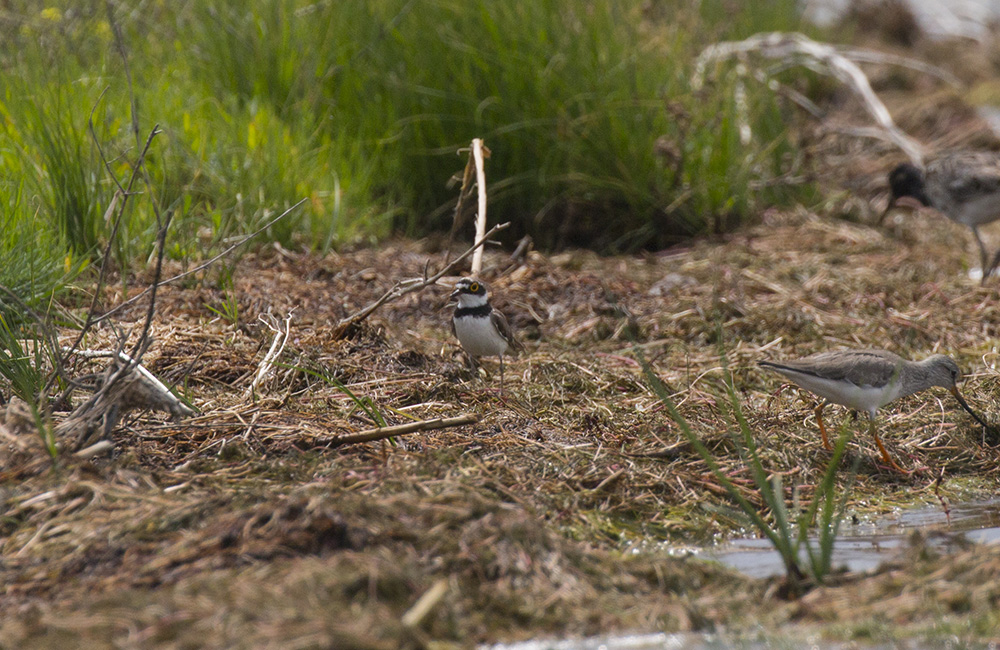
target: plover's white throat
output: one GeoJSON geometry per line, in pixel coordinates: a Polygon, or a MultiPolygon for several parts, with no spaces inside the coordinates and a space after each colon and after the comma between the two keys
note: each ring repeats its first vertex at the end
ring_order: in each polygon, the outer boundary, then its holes
{"type": "Polygon", "coordinates": [[[983,282],[1000,262],[1000,250],[990,259],[979,232],[980,226],[1000,219],[1000,157],[996,153],[961,151],[941,155],[929,162],[924,171],[911,164],[899,165],[890,172],[889,179],[892,197],[879,223],[905,198],[914,200],[925,206],[935,208],[951,220],[969,227],[972,231],[980,252],[983,282]]]}
{"type": "Polygon", "coordinates": [[[827,403],[834,403],[867,413],[869,417],[869,431],[874,438],[884,460],[895,469],[905,473],[891,458],[877,435],[875,424],[876,413],[879,408],[896,399],[936,386],[948,388],[963,407],[983,426],[988,426],[969,406],[958,392],[956,384],[961,378],[960,370],[952,359],[943,355],[934,355],[920,362],[908,361],[886,350],[842,350],[816,354],[802,359],[778,362],[760,361],[760,365],[778,372],[799,386],[825,399],[815,410],[824,446],[831,449],[822,418],[822,411],[827,403]]]}
{"type": "Polygon", "coordinates": [[[469,278],[463,278],[456,283],[451,299],[457,299],[457,305],[452,320],[453,331],[467,354],[474,359],[484,356],[496,356],[500,357],[501,383],[501,390],[503,390],[504,365],[504,355],[509,353],[513,356],[521,347],[505,317],[500,312],[493,309],[489,302],[487,287],[480,281],[469,278]]]}

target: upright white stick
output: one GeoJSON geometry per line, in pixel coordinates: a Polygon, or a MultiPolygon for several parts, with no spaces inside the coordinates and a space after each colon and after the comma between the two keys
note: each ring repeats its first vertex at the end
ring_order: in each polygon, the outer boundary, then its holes
{"type": "MultiPolygon", "coordinates": [[[[487,202],[486,191],[486,183],[484,167],[483,144],[482,139],[476,138],[472,141],[473,156],[475,164],[478,196],[478,209],[476,227],[476,241],[480,241],[486,235],[486,206],[487,202]]],[[[484,245],[475,250],[471,266],[471,276],[478,276],[482,268],[482,257],[484,245]]]]}

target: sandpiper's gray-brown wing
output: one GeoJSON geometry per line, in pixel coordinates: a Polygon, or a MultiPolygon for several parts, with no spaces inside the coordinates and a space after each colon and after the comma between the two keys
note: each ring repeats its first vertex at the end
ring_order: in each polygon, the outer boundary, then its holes
{"type": "Polygon", "coordinates": [[[963,151],[949,154],[935,159],[928,163],[926,173],[926,191],[933,204],[946,213],[953,204],[966,204],[977,200],[1000,195],[1000,156],[994,152],[972,151],[963,151]]]}
{"type": "Polygon", "coordinates": [[[514,332],[504,315],[496,309],[492,309],[490,313],[491,322],[497,330],[500,335],[506,340],[512,351],[510,355],[515,356],[517,351],[523,349],[523,345],[518,341],[514,332]]]}
{"type": "Polygon", "coordinates": [[[784,369],[833,381],[846,381],[859,386],[883,386],[890,382],[894,375],[898,374],[904,361],[898,355],[884,350],[840,350],[816,354],[802,359],[776,362],[762,361],[761,365],[773,368],[779,372],[784,369]]]}

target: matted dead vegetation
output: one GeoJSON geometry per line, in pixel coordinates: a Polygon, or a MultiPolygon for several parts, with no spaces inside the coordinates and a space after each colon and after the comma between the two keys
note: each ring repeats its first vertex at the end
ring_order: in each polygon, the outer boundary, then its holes
{"type": "MultiPolygon", "coordinates": [[[[787,620],[801,612],[762,598],[768,587],[698,562],[644,551],[649,542],[700,543],[732,530],[703,506],[728,503],[725,494],[648,389],[632,347],[637,344],[672,391],[681,411],[751,498],[749,478],[730,441],[721,380],[723,362],[730,368],[768,468],[783,473],[789,491],[807,497],[829,458],[818,440],[809,397],[754,366],[760,358],[794,356],[844,346],[884,346],[912,359],[938,352],[952,354],[969,374],[962,392],[989,421],[1000,420],[994,346],[999,322],[996,281],[983,287],[966,277],[967,231],[931,213],[906,217],[889,232],[805,212],[767,214],[757,229],[661,255],[609,259],[582,252],[529,256],[525,264],[493,282],[494,301],[519,329],[528,351],[509,365],[507,395],[499,396],[495,362],[478,377],[464,365],[447,326],[446,287],[391,302],[347,338],[334,339],[331,325],[404,277],[420,275],[430,256],[412,242],[318,258],[276,250],[245,257],[233,268],[239,319],[231,323],[209,310],[228,298],[210,274],[186,287],[163,287],[146,366],[189,398],[201,413],[178,422],[136,413],[114,432],[114,457],[86,461],[61,456],[55,467],[19,452],[4,463],[2,636],[24,647],[43,647],[72,637],[132,647],[181,647],[187,644],[299,647],[395,647],[400,641],[516,639],[543,633],[584,633],[623,629],[714,629],[787,620]],[[480,420],[474,425],[415,433],[387,441],[337,447],[337,436],[378,425],[337,382],[392,424],[471,413],[480,420]],[[243,396],[272,337],[257,316],[292,314],[290,339],[273,377],[248,398],[243,396]],[[403,625],[403,614],[440,579],[448,585],[416,626],[403,625]]],[[[883,439],[901,464],[918,472],[906,479],[880,466],[873,442],[861,432],[851,443],[849,456],[861,458],[855,513],[935,499],[934,481],[943,472],[942,494],[952,499],[993,492],[1000,477],[997,445],[940,390],[898,401],[880,420],[883,439]]],[[[97,329],[87,346],[107,346],[113,333],[97,329]]],[[[138,305],[118,325],[145,315],[138,305]]]]}

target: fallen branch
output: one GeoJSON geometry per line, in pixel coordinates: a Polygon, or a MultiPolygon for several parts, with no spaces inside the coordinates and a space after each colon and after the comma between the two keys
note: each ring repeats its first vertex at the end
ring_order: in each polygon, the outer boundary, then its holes
{"type": "Polygon", "coordinates": [[[74,409],[67,419],[56,427],[57,438],[69,437],[75,440],[71,445],[74,450],[80,450],[102,439],[107,439],[123,415],[132,409],[148,409],[168,412],[173,420],[191,415],[195,412],[171,393],[169,389],[138,361],[150,340],[145,338],[137,356],[133,357],[121,350],[111,351],[97,351],[77,350],[71,353],[88,358],[112,357],[113,361],[102,377],[98,377],[95,392],[91,397],[74,409]]]}
{"type": "MultiPolygon", "coordinates": [[[[866,76],[856,64],[832,46],[814,41],[799,33],[765,33],[755,35],[743,41],[736,41],[716,43],[703,50],[697,59],[692,85],[696,90],[702,86],[709,63],[734,57],[742,64],[748,54],[755,53],[766,58],[782,60],[786,65],[802,65],[819,73],[833,76],[853,90],[859,97],[868,113],[885,132],[887,137],[903,151],[915,165],[922,166],[924,154],[922,146],[896,126],[884,104],[880,101],[871,87],[866,76]]],[[[851,58],[859,58],[859,51],[850,51],[851,58]]],[[[897,62],[887,58],[886,62],[897,62]]]]}
{"type": "Polygon", "coordinates": [[[429,286],[436,284],[438,280],[448,274],[475,251],[485,244],[493,234],[509,227],[510,223],[506,222],[493,227],[469,249],[431,277],[413,278],[399,281],[388,291],[375,301],[362,309],[340,320],[334,329],[334,338],[340,338],[351,328],[356,326],[383,305],[389,302],[397,300],[407,294],[424,289],[429,286]]]}
{"type": "Polygon", "coordinates": [[[333,447],[385,439],[390,437],[423,431],[454,427],[478,423],[478,418],[474,415],[467,414],[451,418],[435,418],[406,424],[374,428],[351,434],[343,434],[332,439],[330,446],[333,447]]]}

